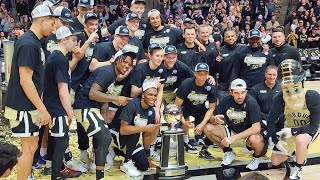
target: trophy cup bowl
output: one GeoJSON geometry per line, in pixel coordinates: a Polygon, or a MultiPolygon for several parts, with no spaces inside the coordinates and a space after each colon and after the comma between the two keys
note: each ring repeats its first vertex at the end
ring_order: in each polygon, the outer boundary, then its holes
{"type": "Polygon", "coordinates": [[[166,106],[164,110],[164,120],[168,123],[169,129],[173,131],[177,129],[175,129],[175,125],[181,121],[182,115],[181,107],[174,104],[170,104],[166,106]]]}

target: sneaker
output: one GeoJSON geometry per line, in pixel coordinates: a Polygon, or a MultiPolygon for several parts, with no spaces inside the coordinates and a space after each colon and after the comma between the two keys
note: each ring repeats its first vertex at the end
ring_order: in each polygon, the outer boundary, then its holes
{"type": "Polygon", "coordinates": [[[198,147],[199,146],[203,146],[205,144],[203,139],[198,139],[197,142],[198,147]]]}
{"type": "Polygon", "coordinates": [[[226,166],[231,164],[236,157],[236,153],[232,151],[227,151],[229,152],[225,152],[224,155],[222,162],[223,165],[227,165],[226,166]]]}
{"type": "Polygon", "coordinates": [[[72,159],[66,162],[66,163],[72,170],[79,171],[83,173],[87,172],[89,170],[87,169],[80,164],[81,163],[76,162],[76,161],[73,157],[72,159]]]}
{"type": "Polygon", "coordinates": [[[27,177],[27,180],[35,180],[34,171],[35,170],[31,170],[31,174],[27,177]]]}
{"type": "Polygon", "coordinates": [[[153,149],[155,148],[150,148],[150,156],[152,160],[156,162],[160,162],[160,156],[158,152],[153,149]]]}
{"type": "Polygon", "coordinates": [[[201,150],[199,153],[199,157],[204,159],[207,160],[213,160],[214,158],[211,154],[211,153],[206,150],[208,149],[203,149],[205,150],[201,150]]]}
{"type": "Polygon", "coordinates": [[[127,175],[132,177],[136,177],[141,175],[141,173],[135,166],[132,160],[129,161],[125,163],[121,166],[120,165],[120,170],[127,174],[127,175]]]}
{"type": "Polygon", "coordinates": [[[32,168],[33,170],[37,171],[41,171],[42,169],[42,167],[37,163],[33,165],[32,168]]]}
{"type": "Polygon", "coordinates": [[[114,163],[115,153],[113,149],[113,147],[109,147],[109,152],[106,157],[106,163],[112,165],[114,163]]]}
{"type": "Polygon", "coordinates": [[[89,169],[92,162],[92,158],[91,160],[88,153],[84,156],[80,156],[79,160],[79,164],[86,169],[89,169]]]}
{"type": "Polygon", "coordinates": [[[253,157],[249,162],[246,167],[247,168],[251,170],[256,170],[258,167],[260,163],[261,159],[259,158],[253,157]]]}
{"type": "Polygon", "coordinates": [[[113,164],[110,164],[106,163],[104,167],[104,171],[109,171],[111,169],[112,165],[113,164]]]}
{"type": "Polygon", "coordinates": [[[44,167],[42,174],[45,176],[51,175],[52,173],[52,168],[50,167],[51,168],[44,167]]]}
{"type": "Polygon", "coordinates": [[[300,180],[302,175],[302,169],[301,167],[293,166],[295,167],[291,168],[290,177],[289,175],[289,180],[300,180]]]}
{"type": "Polygon", "coordinates": [[[89,171],[94,174],[96,173],[96,164],[93,162],[92,162],[89,167],[89,171]]]}
{"type": "Polygon", "coordinates": [[[83,172],[77,171],[72,170],[70,167],[69,167],[65,165],[65,169],[60,171],[61,178],[72,178],[79,177],[82,173],[83,172]]]}
{"type": "Polygon", "coordinates": [[[46,163],[45,159],[44,161],[44,156],[41,156],[40,154],[37,164],[41,165],[45,165],[46,163]]]}
{"type": "Polygon", "coordinates": [[[188,153],[195,154],[198,152],[198,151],[195,146],[191,143],[184,143],[185,147],[185,149],[188,153]]]}

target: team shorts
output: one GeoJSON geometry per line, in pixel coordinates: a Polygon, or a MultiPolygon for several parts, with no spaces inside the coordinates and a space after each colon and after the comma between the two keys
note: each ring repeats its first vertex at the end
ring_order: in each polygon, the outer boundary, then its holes
{"type": "Polygon", "coordinates": [[[58,117],[54,117],[50,126],[49,127],[49,132],[52,137],[64,137],[66,133],[67,135],[69,131],[69,127],[68,120],[67,116],[60,116],[58,117]]]}
{"type": "Polygon", "coordinates": [[[26,111],[18,111],[9,107],[5,107],[5,115],[4,113],[5,118],[9,119],[11,130],[12,128],[12,135],[15,137],[24,137],[37,136],[39,135],[40,117],[39,112],[38,110],[26,111]]]}
{"type": "Polygon", "coordinates": [[[103,118],[101,114],[100,115],[100,110],[97,108],[91,108],[87,109],[76,109],[74,110],[74,114],[76,118],[77,122],[78,122],[83,126],[87,133],[87,134],[89,137],[95,134],[100,131],[102,126],[106,126],[104,127],[108,128],[108,125],[105,123],[103,118]]]}

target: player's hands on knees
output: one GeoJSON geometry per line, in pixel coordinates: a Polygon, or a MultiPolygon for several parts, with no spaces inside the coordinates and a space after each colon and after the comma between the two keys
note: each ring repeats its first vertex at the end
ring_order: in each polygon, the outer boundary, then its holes
{"type": "Polygon", "coordinates": [[[203,131],[206,124],[202,123],[199,124],[195,127],[195,131],[197,135],[201,135],[203,131]]]}
{"type": "Polygon", "coordinates": [[[216,123],[221,125],[225,123],[224,120],[224,115],[216,115],[214,116],[215,120],[216,123]]]}
{"type": "Polygon", "coordinates": [[[184,120],[182,121],[181,121],[183,125],[189,128],[193,128],[194,127],[194,123],[192,121],[188,121],[184,120]]]}
{"type": "Polygon", "coordinates": [[[117,101],[120,106],[123,106],[127,105],[128,101],[128,100],[132,99],[124,96],[118,96],[117,101]]]}
{"type": "Polygon", "coordinates": [[[234,141],[234,138],[232,137],[225,137],[225,138],[221,140],[221,144],[225,147],[227,147],[231,145],[234,141]]]}
{"type": "Polygon", "coordinates": [[[40,119],[40,125],[44,125],[51,124],[51,122],[52,120],[50,115],[46,109],[42,110],[39,111],[40,119]]]}
{"type": "Polygon", "coordinates": [[[145,131],[144,132],[152,133],[157,131],[161,124],[149,124],[145,126],[145,131]]]}

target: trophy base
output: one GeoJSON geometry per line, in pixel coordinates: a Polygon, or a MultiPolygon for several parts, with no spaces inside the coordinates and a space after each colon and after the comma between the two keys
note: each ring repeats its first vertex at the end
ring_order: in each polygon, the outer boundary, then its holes
{"type": "Polygon", "coordinates": [[[188,172],[188,167],[186,166],[178,166],[176,167],[170,167],[164,168],[158,167],[156,171],[156,179],[163,180],[179,180],[188,179],[190,176],[188,172]]]}

